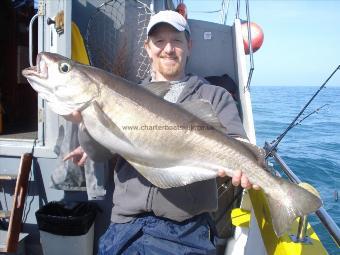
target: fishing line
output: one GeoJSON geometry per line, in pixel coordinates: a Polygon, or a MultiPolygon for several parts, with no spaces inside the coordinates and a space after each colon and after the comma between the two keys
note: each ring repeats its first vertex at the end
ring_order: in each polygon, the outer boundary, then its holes
{"type": "Polygon", "coordinates": [[[294,124],[292,128],[300,124],[306,119],[312,115],[319,112],[322,108],[330,104],[324,104],[324,105],[318,108],[312,112],[310,113],[306,116],[294,124]]]}
{"type": "Polygon", "coordinates": [[[324,105],[320,107],[310,114],[305,117],[299,121],[298,120],[302,114],[303,114],[306,109],[319,93],[325,86],[335,73],[339,70],[340,70],[340,64],[331,74],[326,80],[314,94],[311,98],[302,109],[290,124],[282,134],[281,134],[269,144],[268,143],[265,147],[266,153],[265,159],[267,159],[271,154],[276,149],[278,145],[288,132],[294,127],[299,124],[308,117],[313,114],[318,112],[318,111],[326,105],[324,105]]]}

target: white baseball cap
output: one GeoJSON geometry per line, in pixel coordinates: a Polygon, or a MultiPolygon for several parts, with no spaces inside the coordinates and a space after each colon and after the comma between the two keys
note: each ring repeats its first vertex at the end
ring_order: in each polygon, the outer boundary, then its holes
{"type": "Polygon", "coordinates": [[[150,21],[147,28],[147,35],[149,35],[150,31],[158,24],[162,23],[166,23],[170,25],[180,32],[187,31],[190,36],[191,32],[189,26],[186,19],[180,14],[177,12],[169,10],[164,10],[166,11],[161,11],[156,14],[152,16],[151,15],[150,21]]]}

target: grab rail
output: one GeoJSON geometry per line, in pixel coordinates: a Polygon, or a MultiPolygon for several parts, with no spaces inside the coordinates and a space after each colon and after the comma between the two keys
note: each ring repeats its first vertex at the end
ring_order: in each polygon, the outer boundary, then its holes
{"type": "MultiPolygon", "coordinates": [[[[251,25],[250,17],[249,4],[249,0],[246,0],[246,16],[247,30],[248,41],[249,57],[250,65],[247,82],[247,87],[246,85],[245,90],[250,90],[250,87],[253,73],[255,69],[254,64],[253,51],[251,30],[250,23],[251,25]]],[[[237,4],[236,17],[238,19],[240,19],[240,0],[237,0],[237,4]]]]}
{"type": "Polygon", "coordinates": [[[29,63],[32,68],[33,66],[33,59],[32,61],[33,57],[32,55],[33,49],[33,25],[34,21],[38,18],[39,14],[35,14],[30,21],[29,26],[29,63]]]}
{"type": "MultiPolygon", "coordinates": [[[[318,217],[321,223],[322,223],[337,245],[340,246],[340,230],[339,228],[332,218],[323,207],[320,207],[315,213],[318,217]]],[[[294,173],[284,161],[277,153],[276,150],[272,150],[270,154],[274,159],[280,166],[283,171],[292,182],[296,183],[300,183],[301,181],[294,173]]],[[[265,150],[268,152],[271,146],[267,141],[265,144],[265,150]]],[[[301,236],[301,233],[298,233],[297,236],[301,236]]]]}

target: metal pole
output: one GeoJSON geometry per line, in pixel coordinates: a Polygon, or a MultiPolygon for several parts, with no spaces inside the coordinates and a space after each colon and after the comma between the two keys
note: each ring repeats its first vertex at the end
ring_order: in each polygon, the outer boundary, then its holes
{"type": "MultiPolygon", "coordinates": [[[[315,213],[318,217],[330,235],[338,246],[340,246],[340,229],[331,217],[323,207],[320,207],[315,213]]],[[[274,159],[281,167],[281,168],[291,181],[295,183],[300,183],[301,181],[293,172],[287,165],[284,161],[277,153],[274,149],[271,153],[271,154],[274,159]]]]}
{"type": "Polygon", "coordinates": [[[249,53],[250,61],[250,68],[248,76],[247,85],[246,89],[249,90],[253,72],[254,70],[253,50],[252,43],[251,33],[250,22],[250,17],[249,4],[249,0],[246,0],[246,10],[247,20],[248,38],[249,53]]]}
{"type": "Polygon", "coordinates": [[[240,7],[240,0],[237,0],[237,6],[236,19],[239,19],[240,7]]]}
{"type": "Polygon", "coordinates": [[[318,217],[328,231],[331,236],[338,246],[339,248],[340,244],[340,230],[336,223],[334,221],[329,215],[326,210],[322,207],[315,212],[318,217]]]}
{"type": "Polygon", "coordinates": [[[33,66],[32,56],[33,48],[33,25],[34,21],[38,18],[39,14],[35,14],[30,21],[29,26],[29,63],[32,68],[33,66]]]}

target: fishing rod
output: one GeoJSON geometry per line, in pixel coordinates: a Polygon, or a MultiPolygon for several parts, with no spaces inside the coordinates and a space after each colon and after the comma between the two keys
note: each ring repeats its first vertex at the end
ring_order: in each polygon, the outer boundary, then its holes
{"type": "Polygon", "coordinates": [[[314,94],[311,98],[302,109],[282,134],[281,134],[268,145],[270,146],[266,146],[266,154],[265,159],[267,159],[271,154],[276,149],[278,145],[288,132],[294,127],[300,123],[311,115],[318,112],[320,109],[327,105],[327,104],[320,107],[299,121],[298,120],[302,114],[303,114],[306,109],[319,93],[325,86],[335,73],[339,70],[340,70],[340,64],[331,74],[326,80],[314,94]]]}
{"type": "Polygon", "coordinates": [[[293,125],[292,128],[300,124],[306,119],[310,116],[314,114],[319,112],[322,108],[330,104],[324,104],[324,105],[318,108],[312,112],[310,113],[300,120],[293,125]]]}
{"type": "MultiPolygon", "coordinates": [[[[290,130],[296,126],[300,124],[306,119],[312,115],[319,112],[322,108],[330,104],[324,104],[324,105],[318,108],[301,119],[292,125],[287,128],[281,135],[283,135],[283,136],[290,130]]],[[[278,138],[275,139],[271,142],[271,144],[275,142],[278,138]]]]}

